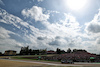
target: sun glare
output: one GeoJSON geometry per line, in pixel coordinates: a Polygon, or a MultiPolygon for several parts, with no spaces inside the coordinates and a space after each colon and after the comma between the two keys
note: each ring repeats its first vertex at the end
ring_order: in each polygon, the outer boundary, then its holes
{"type": "Polygon", "coordinates": [[[86,4],[87,0],[67,0],[67,4],[70,9],[74,10],[78,10],[83,8],[86,4]]]}

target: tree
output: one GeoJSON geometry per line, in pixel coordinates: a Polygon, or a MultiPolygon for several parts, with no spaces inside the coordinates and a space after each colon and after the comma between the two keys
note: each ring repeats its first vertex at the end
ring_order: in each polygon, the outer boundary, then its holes
{"type": "Polygon", "coordinates": [[[73,49],[73,52],[80,52],[78,51],[84,52],[88,52],[86,50],[78,49],[73,49]]]}
{"type": "Polygon", "coordinates": [[[69,48],[68,47],[67,53],[71,53],[71,49],[69,48]]]}
{"type": "Polygon", "coordinates": [[[0,57],[2,54],[2,52],[0,52],[0,57]]]}
{"type": "Polygon", "coordinates": [[[61,50],[61,54],[64,54],[66,52],[63,50],[61,50]]]}
{"type": "Polygon", "coordinates": [[[56,52],[57,54],[61,54],[61,50],[58,48],[57,47],[56,52]]]}
{"type": "Polygon", "coordinates": [[[35,54],[39,55],[39,50],[33,50],[32,53],[34,56],[35,54]]]}
{"type": "Polygon", "coordinates": [[[32,55],[32,49],[29,49],[29,54],[32,55]]]}
{"type": "Polygon", "coordinates": [[[29,46],[25,47],[21,47],[20,54],[21,55],[28,55],[29,53],[29,46]]]}
{"type": "Polygon", "coordinates": [[[26,55],[30,54],[29,53],[29,46],[27,46],[25,50],[26,51],[26,55]]]}
{"type": "Polygon", "coordinates": [[[47,49],[43,49],[39,50],[39,53],[43,55],[47,53],[47,49]]]}
{"type": "Polygon", "coordinates": [[[77,49],[73,49],[73,52],[77,52],[77,49]]]}

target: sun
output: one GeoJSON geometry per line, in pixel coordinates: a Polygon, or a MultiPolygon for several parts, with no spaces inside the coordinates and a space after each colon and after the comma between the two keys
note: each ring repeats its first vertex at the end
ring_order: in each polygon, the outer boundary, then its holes
{"type": "Polygon", "coordinates": [[[67,0],[67,5],[70,9],[75,10],[79,10],[83,8],[85,5],[86,7],[87,0],[67,0]]]}

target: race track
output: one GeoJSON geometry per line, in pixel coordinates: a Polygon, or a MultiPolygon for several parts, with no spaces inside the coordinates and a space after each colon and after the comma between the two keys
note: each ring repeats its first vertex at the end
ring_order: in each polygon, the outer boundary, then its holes
{"type": "Polygon", "coordinates": [[[73,64],[62,64],[59,62],[55,63],[45,62],[37,61],[33,61],[21,60],[15,60],[9,59],[11,60],[7,59],[0,59],[2,60],[15,61],[20,62],[31,63],[42,64],[49,65],[62,66],[77,66],[81,67],[86,66],[91,66],[100,67],[100,63],[86,63],[80,62],[76,62],[73,64]]]}

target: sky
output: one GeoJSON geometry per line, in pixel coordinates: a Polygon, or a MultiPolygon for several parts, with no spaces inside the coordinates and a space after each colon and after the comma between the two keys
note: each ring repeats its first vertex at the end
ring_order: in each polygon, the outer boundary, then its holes
{"type": "Polygon", "coordinates": [[[59,48],[63,50],[67,51],[68,48],[72,49],[84,49],[91,53],[95,53],[100,54],[100,0],[0,0],[0,52],[4,52],[6,50],[15,50],[18,52],[20,51],[21,47],[29,46],[32,49],[41,49],[56,50],[56,48],[59,48]]]}

